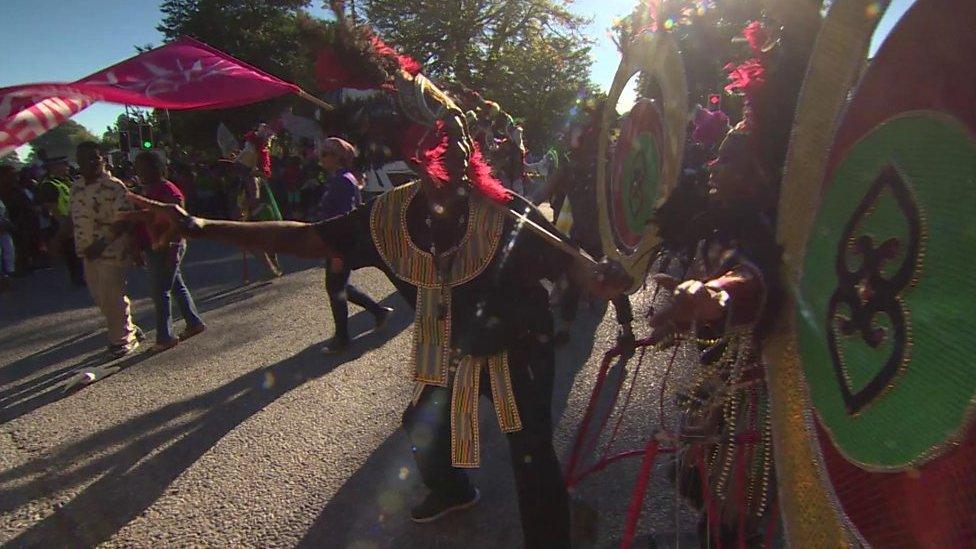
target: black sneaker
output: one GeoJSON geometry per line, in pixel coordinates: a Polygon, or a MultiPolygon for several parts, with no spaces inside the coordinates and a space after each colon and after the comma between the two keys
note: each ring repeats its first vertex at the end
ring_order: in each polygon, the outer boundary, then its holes
{"type": "Polygon", "coordinates": [[[385,328],[388,322],[389,318],[393,312],[393,309],[388,307],[382,307],[382,312],[375,315],[375,326],[374,331],[380,331],[385,328]]]}
{"type": "Polygon", "coordinates": [[[422,503],[416,506],[411,511],[411,520],[416,523],[428,523],[436,521],[453,512],[470,508],[476,505],[480,499],[480,491],[475,487],[473,496],[466,500],[458,502],[453,502],[445,501],[439,496],[433,493],[428,494],[422,503]]]}
{"type": "Polygon", "coordinates": [[[626,350],[632,350],[635,346],[636,341],[635,336],[632,330],[629,326],[619,328],[616,338],[617,345],[626,350]]]}
{"type": "Polygon", "coordinates": [[[350,344],[349,338],[333,337],[326,342],[322,350],[323,353],[328,354],[336,354],[344,352],[349,348],[350,344]]]}

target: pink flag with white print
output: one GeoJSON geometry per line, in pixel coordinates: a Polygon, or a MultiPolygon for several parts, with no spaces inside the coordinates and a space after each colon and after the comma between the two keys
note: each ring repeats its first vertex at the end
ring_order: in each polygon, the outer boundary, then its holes
{"type": "Polygon", "coordinates": [[[98,101],[178,110],[228,108],[258,102],[289,93],[301,92],[300,87],[274,77],[193,39],[184,37],[174,42],[146,52],[72,83],[44,83],[0,88],[0,157],[57,126],[92,103],[98,101]]]}

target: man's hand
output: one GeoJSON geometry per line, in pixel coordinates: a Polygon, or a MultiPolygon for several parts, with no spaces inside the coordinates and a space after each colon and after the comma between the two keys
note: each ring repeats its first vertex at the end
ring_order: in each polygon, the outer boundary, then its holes
{"type": "Polygon", "coordinates": [[[90,245],[83,250],[83,255],[90,260],[95,260],[99,258],[108,246],[108,243],[103,237],[90,245]]]}
{"type": "Polygon", "coordinates": [[[590,282],[588,288],[590,293],[601,299],[608,300],[615,298],[624,293],[633,286],[634,280],[626,271],[621,264],[615,261],[605,259],[591,268],[590,282]]]}
{"type": "Polygon", "coordinates": [[[179,241],[188,227],[192,227],[194,219],[179,205],[159,202],[145,198],[131,192],[126,196],[136,206],[137,210],[132,212],[124,212],[121,216],[121,220],[144,222],[150,235],[152,249],[157,250],[165,248],[172,242],[179,241]]]}
{"type": "Polygon", "coordinates": [[[673,292],[673,301],[651,317],[650,324],[653,330],[651,338],[654,342],[660,341],[677,330],[685,330],[694,322],[713,322],[723,318],[725,311],[725,303],[728,298],[727,294],[709,287],[703,282],[696,280],[681,281],[666,274],[657,274],[652,278],[662,289],[673,292]]]}

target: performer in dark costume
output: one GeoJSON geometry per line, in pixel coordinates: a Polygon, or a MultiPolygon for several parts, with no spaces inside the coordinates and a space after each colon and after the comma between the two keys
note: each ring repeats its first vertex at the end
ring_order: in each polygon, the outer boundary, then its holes
{"type": "Polygon", "coordinates": [[[317,67],[320,84],[326,89],[342,86],[381,88],[395,94],[405,128],[403,149],[421,180],[398,188],[345,216],[315,224],[291,222],[240,223],[192,218],[179,208],[135,198],[160,246],[178,234],[221,240],[250,248],[315,257],[340,257],[351,270],[371,266],[382,269],[406,300],[416,305],[413,356],[416,386],[413,400],[404,415],[404,426],[411,439],[423,480],[431,492],[410,514],[416,522],[431,522],[452,511],[474,505],[480,498],[463,469],[480,465],[478,399],[481,393],[492,399],[500,427],[508,436],[525,541],[528,547],[569,547],[568,497],[552,443],[551,407],[554,358],[548,296],[540,281],[568,271],[586,287],[608,299],[633,284],[617,263],[585,264],[530,230],[511,211],[528,216],[535,224],[553,229],[532,205],[505,190],[494,177],[469,136],[463,114],[453,101],[421,74],[417,63],[396,53],[369,32],[344,20],[341,4],[333,6],[340,19],[337,43],[321,53],[317,67]]]}
{"type": "MultiPolygon", "coordinates": [[[[571,127],[568,136],[568,148],[555,174],[550,178],[540,195],[540,201],[550,197],[556,219],[567,201],[572,210],[572,223],[569,234],[571,240],[594,258],[600,258],[604,256],[599,224],[597,198],[596,192],[597,152],[600,130],[600,121],[605,104],[599,103],[585,108],[580,120],[571,127]]],[[[612,300],[620,329],[617,339],[624,344],[633,344],[634,338],[632,327],[633,313],[628,295],[620,295],[612,300]]],[[[561,320],[569,325],[575,318],[583,289],[571,283],[562,290],[559,304],[561,320]]],[[[567,328],[560,328],[556,334],[557,341],[562,342],[568,340],[567,328]]]]}
{"type": "Polygon", "coordinates": [[[652,341],[665,344],[671,337],[695,337],[701,353],[701,363],[686,386],[678,391],[678,402],[683,414],[679,437],[684,446],[676,473],[681,491],[703,514],[699,534],[702,539],[720,539],[719,543],[757,546],[769,529],[770,511],[775,505],[775,478],[769,404],[761,346],[781,300],[779,276],[781,253],[774,234],[778,188],[798,89],[811,45],[809,35],[783,26],[774,37],[757,21],[742,31],[755,56],[733,69],[727,90],[741,92],[745,97],[744,120],[728,133],[711,164],[706,199],[697,201],[691,188],[673,193],[655,217],[667,250],[685,249],[690,236],[698,233],[700,240],[684,281],[661,274],[654,279],[673,294],[673,301],[651,317],[652,341]]]}

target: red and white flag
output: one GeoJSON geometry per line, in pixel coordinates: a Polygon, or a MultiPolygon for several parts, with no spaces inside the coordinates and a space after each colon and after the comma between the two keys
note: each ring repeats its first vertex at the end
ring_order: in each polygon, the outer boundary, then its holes
{"type": "Polygon", "coordinates": [[[185,37],[174,42],[146,52],[72,83],[44,83],[0,88],[0,157],[57,126],[92,103],[99,101],[178,110],[230,108],[261,101],[289,93],[301,93],[299,86],[281,80],[196,40],[185,37]]]}

